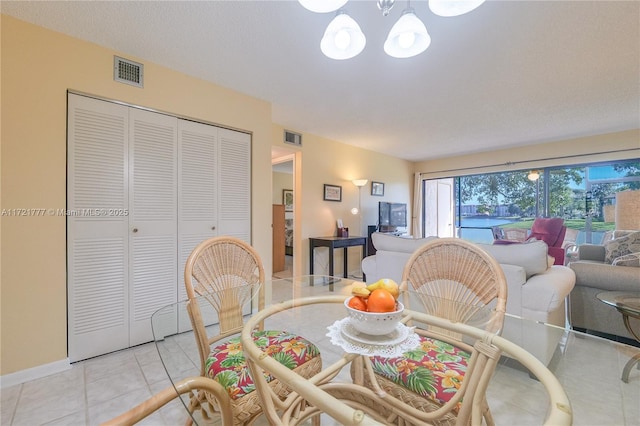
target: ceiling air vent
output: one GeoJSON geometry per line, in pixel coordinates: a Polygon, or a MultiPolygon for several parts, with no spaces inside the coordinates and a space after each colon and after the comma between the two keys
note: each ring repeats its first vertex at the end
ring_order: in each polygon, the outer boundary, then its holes
{"type": "Polygon", "coordinates": [[[300,146],[302,145],[302,136],[301,134],[285,130],[284,133],[284,142],[286,143],[295,145],[300,146]]]}
{"type": "Polygon", "coordinates": [[[114,56],[114,80],[119,82],[128,84],[142,88],[143,86],[143,65],[139,63],[116,56],[114,56]]]}

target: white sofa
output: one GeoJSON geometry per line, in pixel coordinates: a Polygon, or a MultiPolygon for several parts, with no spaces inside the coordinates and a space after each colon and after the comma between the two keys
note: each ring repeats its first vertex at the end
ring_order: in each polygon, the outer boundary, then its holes
{"type": "MultiPolygon", "coordinates": [[[[565,300],[575,285],[575,273],[567,266],[553,265],[553,258],[548,256],[546,243],[538,241],[528,243],[507,245],[498,245],[476,244],[496,259],[504,271],[508,286],[507,313],[537,321],[555,325],[564,329],[566,325],[565,300]]],[[[435,236],[422,239],[403,238],[380,233],[372,233],[372,242],[377,251],[375,255],[366,257],[362,262],[362,270],[369,284],[381,278],[391,278],[400,284],[404,267],[413,252],[435,236]]],[[[524,347],[546,363],[550,360],[563,330],[558,330],[550,340],[549,336],[539,339],[529,335],[527,330],[510,330],[506,320],[503,336],[524,347]]]]}

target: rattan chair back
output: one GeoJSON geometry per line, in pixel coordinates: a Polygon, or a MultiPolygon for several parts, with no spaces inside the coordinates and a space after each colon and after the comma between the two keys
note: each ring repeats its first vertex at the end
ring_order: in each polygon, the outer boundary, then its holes
{"type": "MultiPolygon", "coordinates": [[[[478,315],[484,319],[488,312],[485,329],[493,333],[500,333],[503,324],[507,297],[507,285],[504,273],[495,259],[475,244],[457,238],[441,238],[431,240],[414,252],[405,265],[401,286],[405,299],[405,305],[414,311],[424,307],[425,313],[459,323],[473,324],[478,315]],[[411,301],[417,302],[418,306],[412,306],[411,301]]],[[[471,420],[472,412],[478,412],[490,426],[493,422],[486,399],[486,389],[500,357],[500,350],[488,342],[480,341],[470,344],[461,334],[450,329],[421,323],[416,325],[415,331],[426,338],[442,341],[460,348],[470,354],[464,380],[459,388],[447,403],[439,403],[398,383],[380,372],[375,373],[375,383],[369,381],[364,373],[365,385],[372,389],[379,388],[395,401],[407,417],[403,424],[408,425],[432,424],[439,425],[468,424],[471,420]]],[[[397,365],[403,365],[404,356],[391,361],[397,365]]],[[[352,375],[357,378],[358,370],[352,368],[352,375]]]]}
{"type": "Polygon", "coordinates": [[[216,339],[207,336],[197,300],[197,296],[201,296],[209,302],[218,313],[220,338],[240,331],[243,324],[243,308],[257,293],[258,309],[264,308],[264,269],[259,255],[249,244],[237,238],[228,236],[212,237],[200,243],[192,252],[186,262],[184,276],[186,290],[189,301],[188,308],[199,348],[202,370],[209,353],[211,341],[216,339]]]}
{"type": "MultiPolygon", "coordinates": [[[[403,286],[414,291],[425,306],[426,312],[452,321],[465,323],[470,318],[475,315],[478,309],[490,305],[495,310],[492,319],[487,325],[487,330],[496,332],[502,329],[507,298],[507,285],[503,270],[495,259],[475,244],[456,238],[440,238],[429,241],[412,255],[405,266],[402,279],[403,286]]],[[[449,331],[439,330],[442,334],[451,335],[449,331]]]]}
{"type": "MultiPolygon", "coordinates": [[[[184,279],[188,299],[187,308],[194,332],[200,359],[200,374],[206,377],[207,362],[212,344],[241,331],[243,324],[243,308],[257,296],[259,309],[264,308],[264,269],[258,253],[248,244],[238,238],[227,236],[208,238],[193,249],[185,264],[184,279]],[[208,336],[199,304],[203,300],[208,301],[217,313],[219,323],[216,335],[208,336]]],[[[258,397],[249,397],[240,402],[233,402],[226,391],[218,382],[212,381],[213,390],[201,391],[192,396],[189,411],[199,410],[205,419],[211,414],[205,401],[210,404],[211,412],[222,413],[222,424],[227,425],[244,424],[245,419],[252,419],[260,409],[258,397]]]]}
{"type": "MultiPolygon", "coordinates": [[[[243,317],[243,308],[249,303],[257,303],[258,312],[263,310],[265,305],[264,288],[265,277],[262,262],[257,252],[248,244],[234,237],[224,236],[208,239],[197,246],[187,260],[185,267],[185,284],[188,297],[187,308],[193,326],[201,361],[201,375],[207,377],[207,366],[212,344],[234,334],[241,332],[244,324],[243,317]],[[219,333],[215,336],[207,336],[198,300],[206,299],[217,312],[219,321],[219,333]]],[[[224,388],[215,380],[215,392],[207,390],[192,397],[190,410],[200,409],[204,418],[208,416],[207,411],[222,412],[222,424],[234,426],[252,424],[257,416],[263,411],[263,406],[273,406],[286,398],[290,391],[286,384],[274,379],[267,384],[260,369],[252,373],[256,390],[263,381],[266,387],[261,392],[251,391],[238,398],[231,399],[224,388]],[[224,411],[230,408],[231,415],[224,415],[224,411]],[[208,410],[205,400],[213,410],[208,410]]],[[[319,355],[295,368],[296,373],[303,377],[312,377],[322,369],[322,361],[319,355]]],[[[263,324],[259,323],[255,330],[262,330],[263,324]]]]}

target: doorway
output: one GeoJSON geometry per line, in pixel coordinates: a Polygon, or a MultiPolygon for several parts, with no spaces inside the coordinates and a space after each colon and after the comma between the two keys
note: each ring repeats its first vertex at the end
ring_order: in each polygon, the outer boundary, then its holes
{"type": "Polygon", "coordinates": [[[424,204],[425,220],[424,225],[425,235],[429,236],[448,237],[454,237],[454,215],[453,178],[424,181],[424,204]]]}
{"type": "Polygon", "coordinates": [[[272,199],[273,203],[272,234],[273,245],[272,260],[272,277],[277,278],[288,278],[293,276],[294,262],[294,235],[295,213],[294,209],[295,167],[295,154],[283,148],[272,147],[272,199]]]}

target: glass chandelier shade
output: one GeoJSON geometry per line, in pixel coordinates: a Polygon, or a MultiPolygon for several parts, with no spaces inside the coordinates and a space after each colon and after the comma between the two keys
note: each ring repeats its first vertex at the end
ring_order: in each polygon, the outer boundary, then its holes
{"type": "Polygon", "coordinates": [[[449,17],[458,16],[469,12],[475,9],[484,3],[486,0],[429,0],[428,4],[430,9],[434,14],[445,17],[449,17]]]}
{"type": "MultiPolygon", "coordinates": [[[[348,15],[342,7],[346,4],[348,0],[297,0],[303,7],[313,12],[322,13],[337,11],[336,15],[327,27],[320,43],[320,48],[324,55],[332,59],[341,60],[353,58],[363,51],[366,45],[366,38],[356,21],[348,15]]],[[[416,15],[408,0],[408,7],[403,12],[401,17],[392,27],[384,44],[384,51],[390,56],[396,58],[407,58],[415,56],[425,51],[431,43],[431,38],[424,24],[416,15]]],[[[429,7],[434,14],[445,17],[457,16],[470,12],[483,4],[487,0],[428,0],[429,7]]],[[[377,0],[377,4],[384,17],[388,15],[396,0],[377,0]]]]}
{"type": "Polygon", "coordinates": [[[339,60],[348,59],[356,56],[363,50],[366,44],[366,38],[359,26],[344,10],[340,10],[335,18],[329,24],[320,43],[321,50],[328,58],[339,60]]]}
{"type": "Polygon", "coordinates": [[[418,55],[427,49],[431,42],[431,38],[428,33],[424,24],[415,14],[413,8],[408,8],[404,10],[402,15],[392,28],[384,44],[384,51],[390,56],[397,58],[406,58],[418,55]]]}
{"type": "Polygon", "coordinates": [[[301,5],[308,10],[318,13],[326,13],[335,11],[339,9],[346,4],[348,0],[298,0],[301,5]]]}

